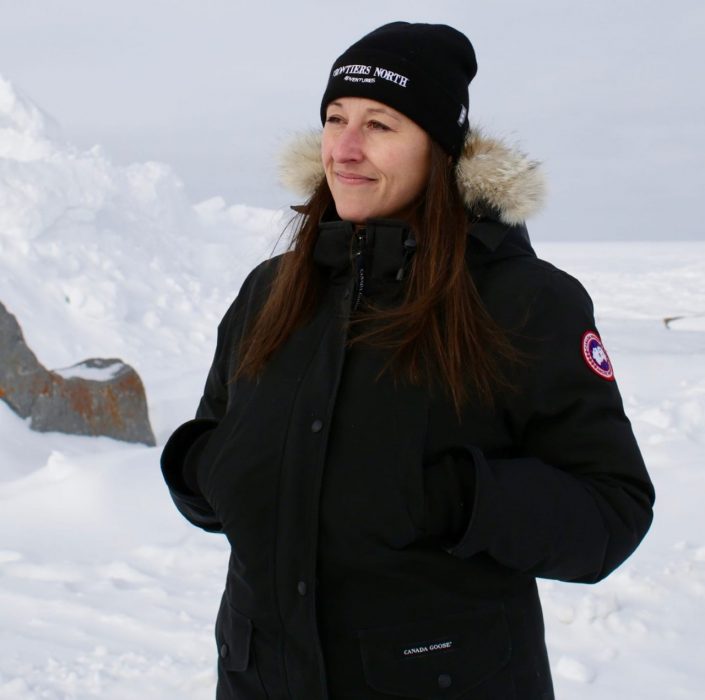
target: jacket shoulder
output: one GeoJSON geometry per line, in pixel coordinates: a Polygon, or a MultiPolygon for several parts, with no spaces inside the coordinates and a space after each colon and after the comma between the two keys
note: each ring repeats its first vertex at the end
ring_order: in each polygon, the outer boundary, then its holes
{"type": "Polygon", "coordinates": [[[490,314],[502,325],[514,328],[530,323],[541,322],[547,323],[564,321],[571,317],[583,323],[594,324],[593,314],[594,310],[591,298],[584,286],[573,276],[549,262],[534,256],[521,256],[498,261],[486,274],[482,282],[481,295],[490,314]]]}
{"type": "Polygon", "coordinates": [[[250,271],[242,283],[237,295],[225,313],[219,327],[225,328],[236,322],[245,318],[258,310],[266,299],[277,270],[287,252],[263,261],[250,271]]]}
{"type": "Polygon", "coordinates": [[[226,410],[229,392],[228,387],[230,379],[236,374],[239,348],[244,332],[254,322],[259,311],[266,300],[271,284],[282,256],[276,256],[257,265],[245,278],[235,299],[225,313],[218,326],[216,349],[196,415],[199,418],[220,419],[226,410]]]}

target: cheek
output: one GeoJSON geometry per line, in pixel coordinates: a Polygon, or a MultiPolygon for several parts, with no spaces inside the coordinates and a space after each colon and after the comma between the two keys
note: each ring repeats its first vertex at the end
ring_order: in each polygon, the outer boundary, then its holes
{"type": "Polygon", "coordinates": [[[422,191],[428,178],[429,170],[428,158],[416,156],[405,160],[399,171],[402,175],[404,191],[410,196],[414,197],[422,191]]]}
{"type": "Polygon", "coordinates": [[[326,134],[324,130],[321,141],[320,154],[321,161],[324,168],[330,160],[332,147],[330,139],[326,137],[326,134]]]}

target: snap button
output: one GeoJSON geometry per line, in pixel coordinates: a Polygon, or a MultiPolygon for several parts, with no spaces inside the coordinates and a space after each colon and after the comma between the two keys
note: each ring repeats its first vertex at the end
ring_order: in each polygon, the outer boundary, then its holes
{"type": "Polygon", "coordinates": [[[227,643],[223,643],[220,648],[220,654],[221,658],[225,659],[228,655],[229,653],[229,649],[227,643]]]}
{"type": "Polygon", "coordinates": [[[305,596],[307,592],[307,585],[305,581],[299,581],[297,585],[297,588],[298,592],[301,596],[305,596]]]}
{"type": "Polygon", "coordinates": [[[311,426],[311,430],[313,433],[317,433],[321,431],[323,424],[322,420],[318,419],[317,419],[312,422],[311,426]]]}
{"type": "Polygon", "coordinates": [[[445,689],[451,686],[452,682],[451,676],[448,674],[440,674],[438,677],[438,684],[439,688],[445,689]]]}

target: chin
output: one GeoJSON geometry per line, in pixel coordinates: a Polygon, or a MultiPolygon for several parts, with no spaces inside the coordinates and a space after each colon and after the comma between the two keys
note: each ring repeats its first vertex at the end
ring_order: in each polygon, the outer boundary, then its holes
{"type": "Polygon", "coordinates": [[[370,210],[359,207],[350,207],[340,206],[339,208],[336,204],[336,210],[340,219],[347,221],[351,221],[354,223],[364,223],[365,221],[378,215],[370,210]]]}

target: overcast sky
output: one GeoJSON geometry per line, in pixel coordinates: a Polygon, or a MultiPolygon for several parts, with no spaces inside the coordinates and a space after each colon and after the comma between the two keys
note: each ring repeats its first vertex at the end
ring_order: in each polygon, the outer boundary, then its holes
{"type": "Polygon", "coordinates": [[[318,108],[328,71],[335,57],[367,31],[391,20],[447,22],[467,34],[477,49],[479,72],[471,87],[471,118],[490,132],[517,142],[534,157],[544,162],[550,185],[549,205],[530,227],[534,239],[705,239],[699,208],[705,191],[705,97],[702,72],[705,65],[705,4],[700,0],[596,0],[572,4],[563,0],[398,0],[345,2],[309,0],[293,3],[181,0],[0,0],[0,73],[55,118],[67,139],[84,149],[98,143],[117,164],[156,159],[170,164],[182,179],[194,201],[221,194],[226,201],[275,208],[292,201],[276,184],[275,156],[287,134],[318,125],[318,108]]]}

